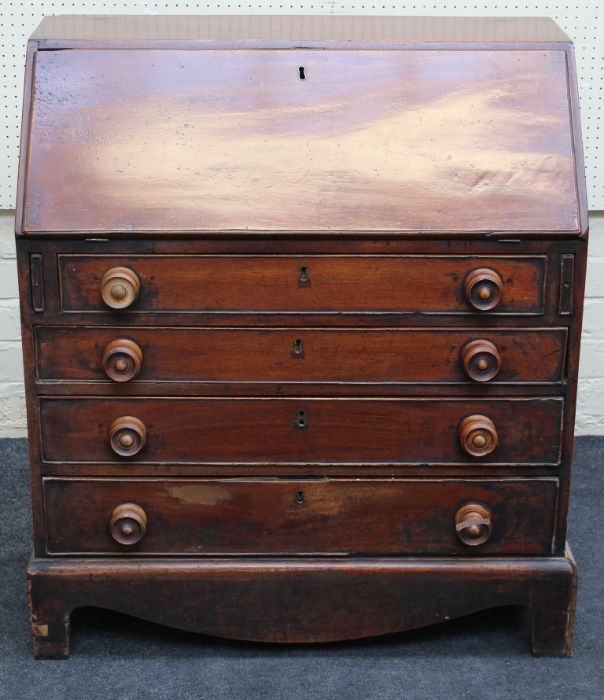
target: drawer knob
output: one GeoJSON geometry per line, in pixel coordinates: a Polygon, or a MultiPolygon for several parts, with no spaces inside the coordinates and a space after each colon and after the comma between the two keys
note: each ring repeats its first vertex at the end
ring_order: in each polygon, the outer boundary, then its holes
{"type": "Polygon", "coordinates": [[[114,381],[119,382],[126,382],[131,380],[137,376],[140,370],[142,362],[142,350],[135,342],[127,339],[117,339],[112,341],[106,346],[103,356],[103,368],[108,377],[114,381]]]}
{"type": "Polygon", "coordinates": [[[139,542],[145,534],[147,522],[147,517],[145,512],[139,505],[132,503],[124,503],[115,507],[112,513],[110,523],[110,532],[113,539],[120,545],[131,546],[139,542]]]}
{"type": "Polygon", "coordinates": [[[108,307],[118,310],[126,308],[133,304],[138,296],[140,289],[140,281],[138,275],[132,270],[126,267],[115,267],[106,271],[101,280],[101,293],[103,301],[108,307]]]}
{"type": "Polygon", "coordinates": [[[136,417],[128,416],[123,416],[114,420],[109,429],[109,440],[111,448],[118,456],[125,457],[132,457],[139,453],[143,448],[145,444],[147,435],[147,430],[143,422],[136,417]]]}
{"type": "Polygon", "coordinates": [[[475,309],[481,311],[488,311],[497,307],[501,300],[503,289],[503,282],[500,275],[495,271],[489,268],[480,268],[472,271],[467,275],[465,282],[465,292],[468,303],[475,309]]]}
{"type": "Polygon", "coordinates": [[[491,380],[499,373],[501,366],[501,357],[495,345],[491,342],[487,340],[475,340],[468,343],[463,347],[462,354],[462,360],[464,369],[469,378],[478,382],[486,382],[491,380]]]}
{"type": "Polygon", "coordinates": [[[492,453],[496,448],[498,444],[498,435],[493,421],[484,415],[472,415],[464,418],[459,427],[459,432],[461,444],[465,452],[472,457],[483,457],[492,453]]]}
{"type": "Polygon", "coordinates": [[[455,517],[455,528],[458,538],[465,544],[471,546],[477,546],[482,544],[490,538],[492,530],[492,516],[490,511],[486,506],[476,503],[467,503],[458,510],[455,517]]]}

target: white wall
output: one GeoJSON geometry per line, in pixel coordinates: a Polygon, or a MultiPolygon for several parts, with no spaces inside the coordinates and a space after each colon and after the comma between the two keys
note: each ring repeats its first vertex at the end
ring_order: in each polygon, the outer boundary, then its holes
{"type": "Polygon", "coordinates": [[[581,434],[604,435],[604,212],[597,212],[590,215],[590,233],[585,305],[582,340],[582,348],[580,366],[576,433],[581,434]]]}
{"type": "MultiPolygon", "coordinates": [[[[580,380],[576,433],[581,434],[604,435],[604,211],[591,214],[590,250],[589,255],[580,380]]],[[[12,212],[0,211],[0,437],[25,436],[26,428],[19,322],[18,295],[12,212]]]]}
{"type": "Polygon", "coordinates": [[[22,356],[21,352],[17,273],[16,269],[13,212],[0,211],[0,437],[25,436],[26,430],[26,419],[24,397],[22,356]]]}

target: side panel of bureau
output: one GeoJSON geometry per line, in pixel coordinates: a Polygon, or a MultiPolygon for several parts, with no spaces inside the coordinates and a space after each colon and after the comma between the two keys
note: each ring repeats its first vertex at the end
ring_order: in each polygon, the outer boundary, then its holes
{"type": "Polygon", "coordinates": [[[323,463],[393,463],[518,463],[555,464],[559,463],[563,400],[558,398],[526,399],[331,399],[148,399],[124,397],[103,399],[87,398],[41,398],[40,403],[43,458],[51,462],[82,462],[129,461],[111,451],[108,436],[111,427],[119,417],[134,417],[146,427],[146,442],[139,454],[130,459],[147,462],[323,463]],[[477,460],[463,452],[460,442],[460,424],[465,417],[481,414],[493,421],[499,437],[497,449],[490,455],[477,460]]]}
{"type": "Polygon", "coordinates": [[[138,554],[407,554],[547,554],[551,553],[558,485],[557,479],[499,480],[286,480],[118,479],[44,479],[49,554],[105,553],[138,554]],[[455,534],[455,513],[468,501],[486,504],[492,515],[492,535],[480,548],[464,545],[455,534]],[[146,533],[136,545],[120,545],[111,538],[109,524],[116,505],[131,502],[146,513],[146,533]]]}

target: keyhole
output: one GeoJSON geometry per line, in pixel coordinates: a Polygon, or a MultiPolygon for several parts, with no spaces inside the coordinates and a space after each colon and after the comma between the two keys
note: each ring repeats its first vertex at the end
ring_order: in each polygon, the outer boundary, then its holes
{"type": "Polygon", "coordinates": [[[306,79],[305,72],[305,68],[304,66],[300,66],[298,70],[299,70],[299,76],[300,80],[304,80],[306,79]]]}
{"type": "Polygon", "coordinates": [[[306,414],[304,410],[299,410],[298,413],[297,421],[297,425],[302,428],[306,426],[306,414]]]}
{"type": "Polygon", "coordinates": [[[299,339],[295,339],[293,348],[294,354],[299,355],[303,353],[303,343],[302,339],[297,338],[299,339]]]}
{"type": "Polygon", "coordinates": [[[309,269],[306,265],[302,265],[299,269],[299,282],[302,283],[308,283],[310,280],[310,276],[309,269]]]}
{"type": "Polygon", "coordinates": [[[299,504],[303,504],[305,501],[305,496],[304,491],[300,490],[296,492],[296,502],[299,504]]]}

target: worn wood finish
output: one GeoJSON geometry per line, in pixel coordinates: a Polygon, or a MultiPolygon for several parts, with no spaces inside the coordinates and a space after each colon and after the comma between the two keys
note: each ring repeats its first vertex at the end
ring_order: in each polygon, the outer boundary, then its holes
{"type": "Polygon", "coordinates": [[[564,50],[516,51],[484,50],[480,52],[441,50],[370,51],[260,51],[87,50],[38,52],[35,61],[24,214],[24,232],[106,232],[253,231],[359,231],[580,232],[571,135],[564,50]],[[90,99],[90,82],[95,81],[94,101],[90,99]],[[60,183],[53,173],[61,169],[60,183]]]}
{"type": "MultiPolygon", "coordinates": [[[[504,279],[503,299],[497,308],[483,313],[536,314],[543,312],[543,290],[546,261],[542,258],[419,257],[279,256],[219,257],[215,256],[191,257],[132,256],[127,264],[140,280],[141,287],[138,299],[115,315],[133,311],[238,312],[332,312],[449,313],[477,315],[477,310],[468,302],[464,280],[473,271],[488,266],[504,279]]],[[[62,308],[66,311],[105,311],[101,298],[102,280],[107,271],[127,263],[124,259],[101,256],[59,256],[62,308]]]]}
{"type": "Polygon", "coordinates": [[[574,57],[569,39],[547,20],[397,18],[49,18],[29,44],[16,223],[34,518],[34,556],[29,569],[31,620],[36,656],[66,656],[71,609],[92,604],[194,631],[260,641],[330,641],[404,630],[499,604],[527,605],[534,612],[533,653],[570,655],[577,570],[565,547],[586,256],[587,216],[574,57]]]}
{"type": "Polygon", "coordinates": [[[44,479],[47,526],[47,550],[49,554],[224,554],[267,555],[290,554],[445,554],[467,553],[548,554],[552,551],[554,508],[558,485],[557,479],[475,480],[298,480],[100,479],[44,479]],[[493,515],[491,536],[476,548],[461,541],[456,530],[458,511],[477,500],[487,506],[493,515]],[[114,520],[132,520],[133,502],[139,511],[139,531],[132,526],[125,538],[140,537],[126,545],[123,535],[114,532],[114,520]]]}
{"type": "Polygon", "coordinates": [[[145,448],[136,457],[137,461],[183,463],[193,462],[262,463],[374,463],[378,464],[457,463],[471,461],[461,444],[461,422],[469,415],[484,414],[497,426],[499,446],[483,460],[490,463],[557,464],[560,457],[560,429],[564,402],[559,398],[527,399],[454,400],[404,399],[264,399],[134,399],[125,397],[104,399],[82,398],[41,398],[42,455],[44,460],[56,462],[93,462],[119,460],[109,445],[108,432],[116,419],[132,416],[144,424],[147,436],[145,448]]]}
{"type": "Polygon", "coordinates": [[[69,622],[72,609],[92,605],[115,610],[163,624],[201,633],[246,640],[283,643],[330,642],[409,630],[493,607],[516,604],[530,608],[533,614],[532,652],[538,655],[563,656],[570,655],[575,608],[576,566],[569,551],[565,556],[551,557],[360,558],[243,559],[148,560],[33,559],[28,570],[30,607],[35,653],[39,658],[65,657],[69,651],[69,622]],[[233,605],[233,600],[240,600],[244,589],[246,605],[233,605]]]}
{"type": "MultiPolygon", "coordinates": [[[[188,294],[197,308],[182,310],[176,300],[174,308],[138,308],[139,303],[121,311],[110,310],[102,301],[98,286],[105,269],[134,260],[169,257],[163,266],[173,270],[192,258],[202,257],[221,258],[306,258],[312,256],[324,262],[327,274],[333,271],[330,263],[339,258],[364,261],[369,256],[376,262],[393,258],[441,258],[451,256],[451,242],[439,240],[409,240],[351,239],[344,241],[303,239],[217,239],[207,238],[185,239],[133,238],[122,240],[31,238],[19,237],[19,245],[24,255],[44,252],[43,261],[46,310],[43,317],[36,315],[36,323],[101,324],[129,323],[152,326],[174,325],[249,326],[299,326],[334,325],[340,327],[439,327],[444,325],[475,326],[479,324],[521,327],[571,325],[574,316],[560,312],[561,281],[559,274],[563,256],[581,255],[587,243],[581,240],[562,240],[558,241],[506,239],[456,240],[454,258],[470,258],[478,265],[509,260],[535,262],[544,271],[536,273],[539,280],[535,287],[530,283],[528,294],[536,287],[542,290],[537,312],[506,312],[496,309],[486,312],[479,312],[469,307],[463,290],[464,280],[460,278],[458,287],[452,286],[467,310],[450,319],[448,310],[429,312],[369,311],[360,318],[358,312],[335,309],[320,312],[295,308],[288,311],[228,310],[200,309],[193,281],[188,286],[188,294]],[[108,264],[94,271],[94,283],[90,287],[87,309],[62,311],[62,291],[57,279],[57,269],[69,255],[77,259],[98,257],[108,264]],[[344,247],[346,255],[337,255],[344,247]]],[[[450,276],[460,275],[455,263],[441,279],[443,285],[451,284],[450,276]]],[[[182,275],[166,277],[165,289],[170,289],[182,275]]],[[[83,274],[74,287],[83,290],[90,282],[83,274]]],[[[405,279],[395,272],[391,285],[398,288],[405,279]]],[[[575,282],[565,292],[566,296],[574,295],[575,282]]],[[[369,289],[378,295],[377,286],[372,282],[369,289]]],[[[283,295],[283,286],[277,286],[276,293],[283,295]]],[[[421,286],[422,295],[427,286],[421,286]]]]}
{"type": "Polygon", "coordinates": [[[443,383],[468,384],[476,381],[509,384],[559,384],[563,378],[567,329],[500,330],[486,329],[395,330],[290,329],[142,328],[127,325],[107,328],[70,326],[38,326],[36,332],[38,378],[45,380],[77,381],[202,382],[246,382],[256,384],[284,382],[324,383],[443,383]],[[485,345],[499,356],[498,372],[482,371],[478,366],[483,359],[485,345]]]}

